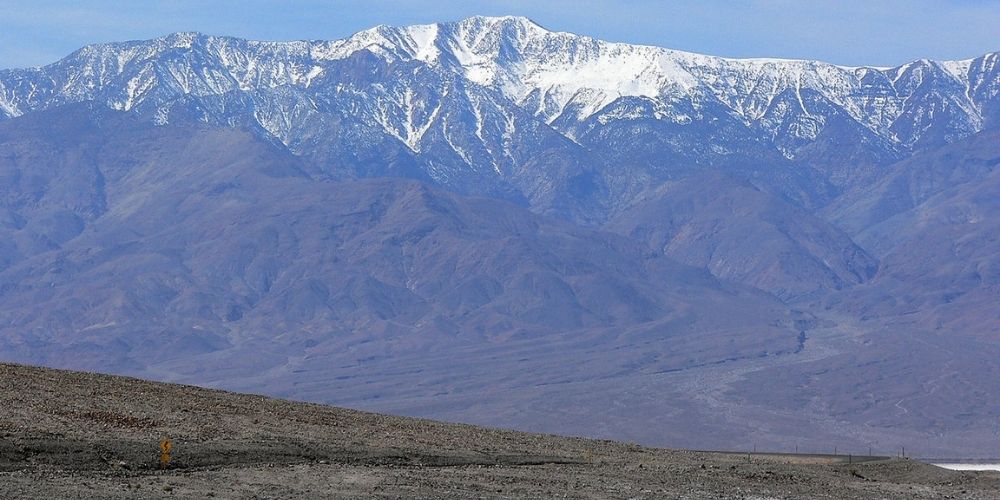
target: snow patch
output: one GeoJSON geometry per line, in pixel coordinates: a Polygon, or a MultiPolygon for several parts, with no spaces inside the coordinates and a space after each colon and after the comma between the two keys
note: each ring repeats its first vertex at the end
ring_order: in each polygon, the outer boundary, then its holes
{"type": "Polygon", "coordinates": [[[936,463],[935,466],[951,470],[966,471],[1000,471],[1000,463],[979,463],[975,464],[971,463],[936,463]]]}
{"type": "Polygon", "coordinates": [[[405,29],[413,45],[413,57],[418,60],[426,62],[432,62],[436,61],[439,55],[439,51],[435,44],[438,34],[438,24],[430,24],[426,25],[416,25],[405,29]]]}

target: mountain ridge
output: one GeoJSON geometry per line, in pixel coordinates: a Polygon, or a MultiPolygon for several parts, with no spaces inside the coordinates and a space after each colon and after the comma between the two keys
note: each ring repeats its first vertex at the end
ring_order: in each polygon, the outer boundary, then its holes
{"type": "MultiPolygon", "coordinates": [[[[599,220],[630,204],[641,191],[696,169],[717,168],[750,172],[813,171],[840,186],[853,177],[843,164],[886,165],[920,149],[939,146],[992,126],[1000,112],[998,52],[963,61],[918,60],[892,68],[848,67],[807,60],[729,59],[650,46],[608,42],[576,34],[549,31],[524,17],[474,17],[454,22],[400,27],[378,26],[339,40],[271,42],[179,32],[150,40],[90,45],[55,63],[40,68],[0,71],[0,113],[6,118],[71,102],[94,100],[112,108],[146,114],[161,124],[180,106],[210,123],[251,127],[300,155],[356,149],[373,140],[373,157],[399,157],[398,169],[463,193],[519,199],[538,212],[559,214],[578,221],[599,220]],[[590,200],[577,207],[564,206],[565,195],[549,192],[568,178],[587,179],[590,200]],[[551,164],[582,165],[562,172],[529,160],[544,153],[551,164]],[[620,186],[617,169],[623,167],[631,180],[620,186]],[[552,142],[557,135],[567,139],[562,145],[552,142]]],[[[333,177],[379,176],[392,172],[361,158],[324,166],[333,177]]],[[[780,183],[773,188],[796,200],[825,199],[820,193],[780,183]]]]}
{"type": "MultiPolygon", "coordinates": [[[[488,87],[496,76],[496,67],[482,73],[468,67],[485,65],[483,54],[469,53],[470,46],[484,43],[497,50],[496,37],[519,44],[505,47],[521,49],[538,41],[573,44],[592,50],[617,52],[627,57],[637,53],[643,56],[658,55],[672,56],[672,62],[682,62],[685,66],[665,69],[681,70],[668,75],[667,83],[677,85],[694,85],[698,83],[685,79],[692,68],[713,69],[728,65],[739,65],[759,70],[786,71],[790,69],[817,68],[823,71],[837,70],[855,74],[859,82],[878,73],[895,83],[904,78],[903,85],[921,84],[905,80],[907,73],[932,68],[944,73],[965,86],[965,94],[970,95],[978,90],[983,82],[969,75],[978,64],[986,72],[996,65],[997,51],[962,60],[941,60],[918,59],[892,67],[834,65],[817,60],[756,57],[752,58],[727,58],[654,46],[606,41],[574,33],[548,30],[528,18],[513,16],[492,17],[476,16],[459,21],[405,26],[380,25],[337,40],[262,41],[192,32],[177,32],[151,39],[88,45],[67,57],[107,51],[117,52],[119,69],[130,52],[138,48],[158,47],[162,50],[193,49],[195,45],[231,48],[238,45],[300,57],[306,56],[315,62],[343,59],[360,50],[381,51],[383,55],[466,67],[466,77],[488,87]],[[465,47],[445,47],[453,42],[467,42],[465,47]],[[474,56],[474,60],[458,60],[459,55],[474,56]],[[441,48],[452,48],[451,54],[441,48]]],[[[280,79],[270,84],[303,83],[307,86],[320,68],[314,67],[304,73],[290,69],[285,79],[280,79]]],[[[762,118],[760,107],[732,106],[734,111],[754,119],[762,118]]],[[[619,95],[654,97],[655,89],[630,89],[635,93],[619,88],[619,95]]],[[[21,111],[5,96],[4,108],[8,116],[15,116],[21,111]]],[[[12,71],[30,72],[56,66],[58,62],[48,65],[12,71]]],[[[519,101],[541,87],[535,86],[520,92],[519,101]]],[[[585,118],[611,102],[603,102],[581,118],[585,118]]],[[[589,54],[577,52],[572,58],[586,59],[589,54]]],[[[125,110],[131,109],[133,102],[118,103],[125,110]]],[[[250,88],[248,80],[239,81],[243,90],[250,88]]],[[[544,112],[550,123],[556,117],[544,112]]],[[[777,96],[773,93],[768,96],[768,103],[777,96]]],[[[227,65],[231,62],[223,57],[221,61],[227,65]]],[[[497,58],[498,66],[504,62],[497,58]]]]}

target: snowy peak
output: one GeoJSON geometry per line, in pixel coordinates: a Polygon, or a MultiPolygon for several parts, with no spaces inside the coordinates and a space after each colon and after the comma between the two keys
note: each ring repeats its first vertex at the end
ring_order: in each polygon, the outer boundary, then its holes
{"type": "Polygon", "coordinates": [[[543,36],[547,31],[536,23],[524,17],[488,17],[478,16],[455,22],[395,27],[383,25],[359,32],[340,42],[333,42],[330,51],[323,55],[328,59],[344,58],[359,50],[367,50],[392,60],[417,60],[427,63],[466,67],[483,64],[488,60],[495,64],[510,63],[523,48],[524,44],[533,37],[543,36]]]}
{"type": "MultiPolygon", "coordinates": [[[[799,139],[815,139],[828,117],[808,109],[803,93],[816,93],[881,139],[906,148],[920,141],[920,136],[901,137],[893,129],[897,119],[905,115],[905,104],[925,81],[936,81],[927,90],[934,93],[946,87],[960,120],[968,122],[959,129],[977,131],[981,126],[981,103],[975,102],[971,87],[974,60],[933,62],[922,59],[896,68],[846,67],[814,61],[771,59],[728,59],[655,47],[608,42],[569,33],[550,31],[523,17],[476,17],[457,22],[396,28],[382,26],[353,36],[342,48],[349,51],[365,48],[395,59],[420,61],[453,69],[472,82],[498,90],[546,123],[583,122],[624,96],[658,100],[660,108],[673,109],[682,101],[697,109],[719,101],[749,126],[762,127],[772,136],[783,126],[800,132],[799,139]],[[775,100],[791,91],[798,103],[798,117],[813,121],[811,127],[791,127],[764,121],[775,100]]],[[[686,112],[659,113],[678,122],[690,119],[686,112]]]]}

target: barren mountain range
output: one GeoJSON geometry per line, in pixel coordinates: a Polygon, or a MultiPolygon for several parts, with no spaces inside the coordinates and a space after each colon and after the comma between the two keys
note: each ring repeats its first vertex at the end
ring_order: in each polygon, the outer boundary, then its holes
{"type": "Polygon", "coordinates": [[[374,28],[338,41],[260,42],[182,32],[152,40],[88,46],[47,67],[0,71],[0,360],[128,374],[462,422],[701,448],[907,448],[926,455],[995,456],[1000,433],[998,276],[995,167],[1000,164],[1000,70],[996,53],[964,61],[917,61],[894,68],[848,68],[812,61],[726,59],[549,31],[525,18],[475,18],[437,25],[374,28]]]}

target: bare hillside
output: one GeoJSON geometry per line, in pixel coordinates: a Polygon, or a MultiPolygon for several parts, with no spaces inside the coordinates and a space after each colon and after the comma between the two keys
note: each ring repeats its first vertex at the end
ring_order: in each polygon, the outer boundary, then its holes
{"type": "Polygon", "coordinates": [[[66,498],[201,497],[237,498],[336,497],[441,497],[464,498],[570,497],[581,498],[948,498],[995,498],[1000,492],[1000,474],[955,472],[904,459],[815,456],[724,454],[645,448],[630,444],[531,434],[373,414],[324,406],[125,378],[0,364],[0,498],[66,498]],[[166,437],[173,442],[170,469],[159,470],[159,441],[166,437]]]}

